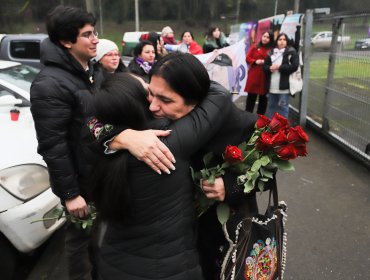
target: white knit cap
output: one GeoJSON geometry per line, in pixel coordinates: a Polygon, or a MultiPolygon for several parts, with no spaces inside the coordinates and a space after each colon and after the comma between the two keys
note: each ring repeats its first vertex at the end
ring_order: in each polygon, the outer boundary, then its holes
{"type": "Polygon", "coordinates": [[[163,28],[162,31],[161,35],[165,37],[166,37],[168,33],[174,33],[174,31],[170,28],[172,27],[167,26],[163,28]]]}
{"type": "Polygon", "coordinates": [[[113,41],[105,39],[99,39],[99,43],[97,45],[97,55],[93,59],[98,62],[104,55],[113,50],[119,50],[118,47],[113,41]]]}

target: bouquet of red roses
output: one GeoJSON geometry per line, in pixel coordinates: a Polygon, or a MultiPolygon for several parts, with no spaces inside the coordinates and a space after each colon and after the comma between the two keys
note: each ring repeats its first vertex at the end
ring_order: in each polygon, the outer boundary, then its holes
{"type": "Polygon", "coordinates": [[[209,167],[213,154],[208,152],[203,159],[205,168],[197,172],[192,171],[192,176],[195,182],[201,186],[201,180],[208,180],[211,185],[214,182],[215,178],[224,174],[226,169],[230,169],[241,175],[237,176],[238,184],[244,184],[244,192],[248,193],[257,187],[260,191],[264,191],[264,184],[273,178],[273,174],[278,170],[294,170],[293,165],[288,161],[298,157],[307,155],[307,149],[306,144],[309,140],[307,135],[300,126],[291,127],[287,119],[276,112],[271,120],[264,115],[260,115],[255,125],[255,131],[249,140],[237,146],[227,146],[223,154],[224,162],[214,167],[209,167]]]}

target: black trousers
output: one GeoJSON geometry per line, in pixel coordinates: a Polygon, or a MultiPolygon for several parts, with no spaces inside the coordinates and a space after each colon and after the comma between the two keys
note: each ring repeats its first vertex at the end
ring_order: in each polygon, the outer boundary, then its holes
{"type": "Polygon", "coordinates": [[[259,97],[259,98],[257,110],[257,114],[259,114],[264,115],[266,111],[267,105],[267,96],[266,94],[262,95],[252,93],[248,93],[246,104],[246,111],[253,112],[255,105],[257,97],[258,95],[259,97]]]}
{"type": "Polygon", "coordinates": [[[77,228],[74,223],[69,223],[66,229],[65,242],[65,246],[68,268],[69,280],[91,280],[96,279],[96,258],[97,244],[96,225],[89,231],[81,228],[77,228]]]}
{"type": "Polygon", "coordinates": [[[212,205],[198,220],[198,246],[201,268],[202,266],[203,276],[205,280],[218,280],[221,270],[221,257],[220,246],[225,244],[226,240],[223,233],[222,227],[217,218],[216,205],[212,205]]]}

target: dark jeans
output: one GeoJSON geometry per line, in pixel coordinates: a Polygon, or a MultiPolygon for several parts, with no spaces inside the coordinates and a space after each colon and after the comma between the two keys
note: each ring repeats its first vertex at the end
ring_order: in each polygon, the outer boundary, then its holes
{"type": "Polygon", "coordinates": [[[259,114],[264,115],[266,111],[267,105],[267,98],[266,94],[262,95],[252,93],[248,93],[246,104],[246,111],[253,112],[256,101],[258,95],[259,97],[259,98],[257,110],[257,114],[259,114]]]}
{"type": "Polygon", "coordinates": [[[95,233],[96,229],[93,227],[89,233],[87,230],[77,228],[73,223],[69,223],[71,224],[67,225],[65,239],[65,246],[68,268],[69,280],[89,280],[96,279],[95,274],[96,262],[95,257],[97,245],[96,235],[95,233]]]}
{"type": "Polygon", "coordinates": [[[289,93],[285,94],[277,94],[269,93],[268,96],[268,108],[266,116],[271,119],[276,112],[278,113],[286,118],[288,118],[289,112],[289,99],[290,95],[289,93]]]}

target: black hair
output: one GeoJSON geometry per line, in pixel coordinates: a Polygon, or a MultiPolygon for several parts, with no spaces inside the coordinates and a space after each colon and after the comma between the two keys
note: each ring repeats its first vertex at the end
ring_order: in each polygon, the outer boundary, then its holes
{"type": "Polygon", "coordinates": [[[186,105],[193,105],[199,103],[207,96],[210,85],[210,79],[207,71],[202,63],[194,56],[188,53],[171,53],[160,59],[153,67],[150,72],[150,78],[154,76],[158,76],[162,78],[167,82],[171,89],[183,97],[186,105]]]}
{"type": "MultiPolygon", "coordinates": [[[[107,77],[99,90],[94,93],[90,104],[91,110],[94,115],[99,121],[106,124],[123,125],[138,130],[146,128],[146,124],[149,119],[148,101],[146,99],[146,91],[140,82],[129,73],[117,73],[107,77]]],[[[90,184],[91,197],[97,209],[102,220],[115,221],[123,222],[131,218],[132,214],[134,213],[131,205],[128,167],[129,151],[119,151],[111,155],[101,155],[95,162],[92,172],[90,184]]]]}
{"type": "Polygon", "coordinates": [[[147,40],[143,40],[139,42],[135,47],[133,53],[135,57],[137,57],[142,53],[143,49],[146,45],[150,45],[154,47],[153,43],[147,40]]]}
{"type": "Polygon", "coordinates": [[[182,33],[180,39],[181,37],[181,42],[183,39],[184,34],[188,32],[188,34],[189,32],[193,40],[195,40],[195,38],[192,32],[187,30],[188,31],[185,31],[182,33]]]}
{"type": "Polygon", "coordinates": [[[206,37],[211,40],[213,39],[213,40],[217,39],[213,37],[213,32],[217,29],[219,29],[221,33],[221,29],[217,26],[211,26],[208,30],[206,34],[206,37]]]}
{"type": "Polygon", "coordinates": [[[157,45],[157,41],[159,41],[161,35],[156,32],[150,31],[152,32],[150,32],[146,34],[142,34],[140,38],[140,41],[142,41],[146,40],[152,42],[156,55],[157,56],[158,56],[157,45]]]}
{"type": "Polygon", "coordinates": [[[145,97],[146,95],[146,91],[140,82],[129,73],[117,73],[114,75],[110,75],[102,84],[99,90],[94,93],[91,103],[91,111],[94,116],[102,122],[117,125],[123,124],[135,129],[142,129],[147,118],[148,106],[148,102],[145,97]]]}
{"type": "Polygon", "coordinates": [[[282,32],[283,33],[279,33],[275,41],[275,42],[274,46],[277,47],[278,41],[280,37],[284,36],[287,42],[287,47],[292,45],[290,44],[292,43],[290,39],[286,33],[282,32]]]}
{"type": "Polygon", "coordinates": [[[50,40],[54,43],[58,45],[60,40],[65,40],[74,43],[77,41],[77,37],[81,28],[88,24],[95,26],[96,22],[96,18],[92,14],[85,11],[79,8],[68,6],[58,6],[54,9],[48,13],[46,20],[46,27],[50,40]]]}
{"type": "Polygon", "coordinates": [[[261,34],[261,38],[257,45],[257,47],[262,47],[262,46],[266,47],[271,48],[273,47],[275,43],[274,39],[274,35],[272,31],[266,31],[261,34]],[[262,36],[266,33],[268,33],[270,40],[268,44],[267,45],[263,45],[262,40],[262,36]]]}

